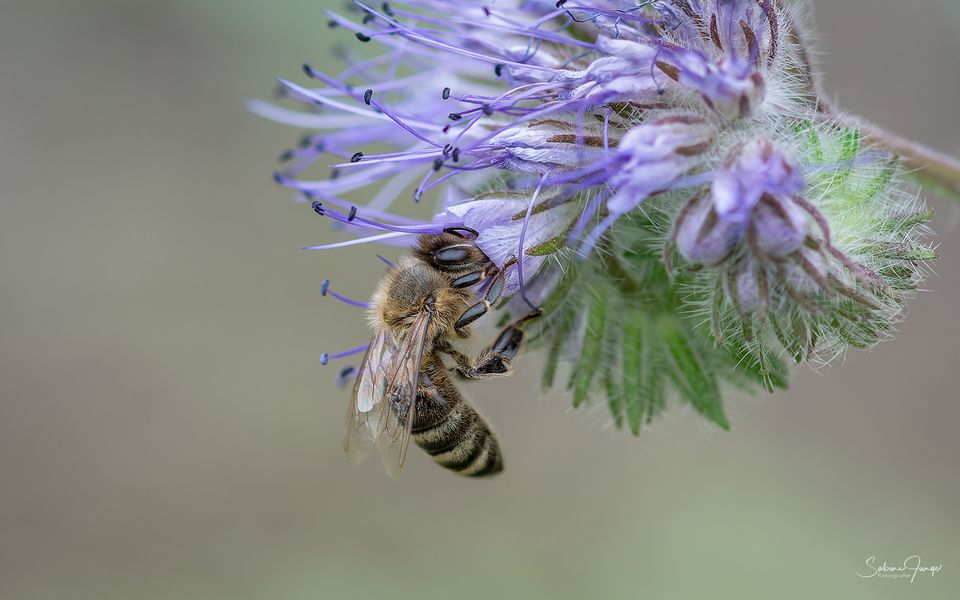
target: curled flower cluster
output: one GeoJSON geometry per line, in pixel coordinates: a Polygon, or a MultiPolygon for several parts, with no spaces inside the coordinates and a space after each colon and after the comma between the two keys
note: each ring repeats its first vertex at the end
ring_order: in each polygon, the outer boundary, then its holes
{"type": "Polygon", "coordinates": [[[725,428],[722,383],[786,387],[784,357],[796,362],[825,361],[851,347],[867,347],[888,335],[935,253],[922,240],[930,213],[903,186],[895,157],[863,144],[859,131],[836,124],[820,105],[798,7],[775,0],[519,0],[509,1],[411,0],[377,6],[354,1],[352,18],[330,13],[329,27],[349,30],[359,44],[374,44],[384,51],[377,55],[347,53],[347,68],[335,76],[304,66],[310,85],[280,79],[281,96],[300,110],[258,101],[250,105],[256,113],[307,130],[298,148],[283,153],[277,181],[358,237],[313,250],[374,242],[407,246],[415,235],[464,226],[479,232],[478,245],[500,267],[516,257],[501,312],[514,315],[536,304],[546,313],[533,340],[547,349],[544,385],[552,385],[560,364],[570,364],[568,384],[575,406],[604,395],[616,423],[636,433],[675,397],[725,428]],[[397,201],[438,201],[436,216],[423,222],[391,211],[397,201]],[[328,179],[307,179],[306,170],[330,155],[336,157],[328,179]],[[343,194],[375,189],[366,205],[353,204],[343,194]]]}

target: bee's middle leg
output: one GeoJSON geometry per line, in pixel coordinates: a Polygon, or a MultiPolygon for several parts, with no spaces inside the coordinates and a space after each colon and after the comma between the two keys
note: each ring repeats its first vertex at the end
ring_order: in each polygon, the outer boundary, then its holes
{"type": "Polygon", "coordinates": [[[462,377],[468,379],[478,379],[508,375],[512,369],[511,361],[519,351],[524,337],[523,326],[527,323],[541,316],[541,311],[535,310],[503,329],[493,344],[484,350],[473,360],[461,353],[449,347],[441,349],[452,357],[457,364],[455,372],[462,377]]]}

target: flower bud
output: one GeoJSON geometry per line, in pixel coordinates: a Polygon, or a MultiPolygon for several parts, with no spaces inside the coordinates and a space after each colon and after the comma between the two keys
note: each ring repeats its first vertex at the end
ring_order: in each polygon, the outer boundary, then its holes
{"type": "Polygon", "coordinates": [[[743,237],[744,224],[719,219],[712,200],[709,196],[702,196],[691,201],[679,218],[675,226],[674,242],[680,252],[690,263],[711,266],[721,263],[731,255],[743,237]]]}
{"type": "Polygon", "coordinates": [[[676,247],[688,261],[711,266],[724,261],[749,236],[753,250],[768,258],[781,258],[797,250],[807,235],[807,216],[792,199],[803,190],[805,184],[796,167],[766,139],[759,138],[734,149],[728,157],[725,165],[716,174],[708,197],[694,200],[678,219],[675,234],[676,247]]]}

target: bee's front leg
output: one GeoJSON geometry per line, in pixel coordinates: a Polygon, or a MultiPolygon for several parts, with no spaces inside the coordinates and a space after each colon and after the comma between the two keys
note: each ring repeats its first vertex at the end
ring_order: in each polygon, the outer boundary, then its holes
{"type": "MultiPolygon", "coordinates": [[[[493,278],[486,290],[481,301],[468,308],[457,320],[454,327],[458,334],[466,327],[487,313],[490,309],[500,298],[506,285],[507,269],[517,263],[517,259],[514,257],[507,261],[503,268],[497,270],[492,274],[493,278]]],[[[477,283],[483,279],[478,279],[477,283]]]]}

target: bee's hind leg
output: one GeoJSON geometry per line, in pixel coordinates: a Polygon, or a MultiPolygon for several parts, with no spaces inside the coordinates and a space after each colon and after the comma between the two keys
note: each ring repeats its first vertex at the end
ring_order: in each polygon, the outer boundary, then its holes
{"type": "Polygon", "coordinates": [[[508,375],[512,369],[511,361],[519,351],[524,337],[523,326],[527,323],[541,316],[541,311],[535,310],[504,328],[493,344],[481,352],[476,359],[472,360],[463,354],[449,347],[441,350],[450,355],[457,364],[455,372],[462,377],[468,379],[478,379],[508,375]]]}

